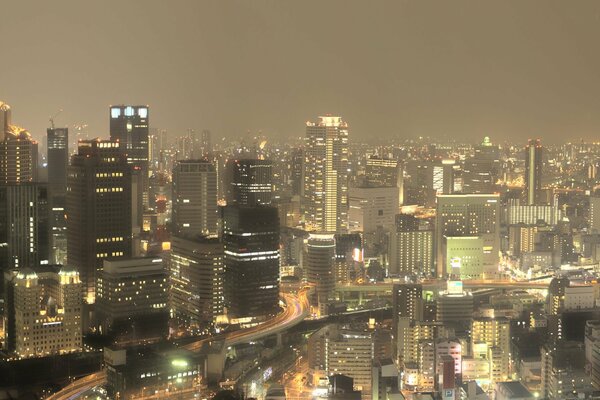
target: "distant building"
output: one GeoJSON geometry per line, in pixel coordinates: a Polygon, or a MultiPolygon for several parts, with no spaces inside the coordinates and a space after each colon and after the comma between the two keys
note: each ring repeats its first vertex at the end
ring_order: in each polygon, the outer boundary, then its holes
{"type": "Polygon", "coordinates": [[[485,137],[483,142],[479,145],[475,147],[475,152],[474,156],[466,160],[464,164],[463,179],[463,193],[472,194],[483,194],[496,192],[496,188],[497,182],[500,176],[500,164],[499,147],[491,143],[489,137],[485,137]]]}
{"type": "Polygon", "coordinates": [[[218,217],[217,198],[217,174],[213,163],[203,160],[183,160],[178,162],[174,168],[172,177],[173,181],[173,211],[172,220],[175,233],[180,236],[210,234],[216,234],[218,217]]]}
{"type": "Polygon", "coordinates": [[[270,160],[252,159],[243,159],[239,160],[232,160],[232,186],[231,190],[232,196],[228,203],[248,206],[265,205],[270,205],[272,201],[273,191],[273,164],[270,160]]]}
{"type": "Polygon", "coordinates": [[[78,272],[66,267],[44,266],[35,268],[23,268],[5,273],[5,279],[7,287],[6,300],[6,311],[7,319],[6,330],[8,350],[13,352],[20,357],[38,357],[82,351],[82,302],[81,295],[82,287],[78,272]]]}
{"type": "Polygon", "coordinates": [[[396,217],[395,229],[391,230],[389,242],[389,266],[388,273],[394,275],[408,275],[431,276],[433,273],[434,258],[433,251],[433,238],[434,234],[433,230],[421,227],[417,218],[411,215],[398,214],[396,217]]]}
{"type": "Polygon", "coordinates": [[[525,180],[526,200],[528,205],[540,204],[542,195],[541,188],[542,190],[542,173],[543,161],[542,156],[543,150],[540,139],[529,139],[527,146],[525,148],[525,180]]]}
{"type": "Polygon", "coordinates": [[[361,232],[368,234],[376,231],[379,226],[386,231],[390,231],[394,226],[394,221],[398,208],[398,192],[396,187],[382,187],[364,186],[362,187],[352,187],[349,189],[348,200],[349,207],[348,212],[348,230],[351,232],[361,232]]]}
{"type": "Polygon", "coordinates": [[[314,294],[311,299],[311,303],[318,306],[321,314],[327,314],[327,304],[333,300],[335,285],[334,265],[335,259],[336,242],[333,234],[311,234],[308,239],[306,245],[306,255],[304,263],[306,269],[307,283],[314,286],[314,294]]]}
{"type": "Polygon", "coordinates": [[[50,217],[51,241],[51,257],[53,263],[66,264],[67,240],[67,235],[66,230],[67,226],[66,213],[67,173],[69,154],[68,128],[52,128],[47,129],[47,152],[48,174],[48,185],[50,217]]]}

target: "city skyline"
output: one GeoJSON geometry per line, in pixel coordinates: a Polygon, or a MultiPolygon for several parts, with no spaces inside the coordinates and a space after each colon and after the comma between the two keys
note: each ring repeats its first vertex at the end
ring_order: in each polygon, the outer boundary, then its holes
{"type": "Polygon", "coordinates": [[[6,64],[0,77],[3,99],[19,111],[13,116],[40,141],[48,125],[48,117],[64,110],[55,120],[58,127],[87,124],[91,136],[108,137],[109,128],[103,110],[111,104],[148,104],[153,110],[153,125],[178,137],[190,127],[198,132],[209,128],[219,140],[261,132],[277,139],[303,136],[301,124],[309,116],[327,112],[346,116],[356,139],[433,137],[473,141],[488,135],[496,142],[523,137],[541,137],[550,144],[564,137],[594,139],[600,120],[599,76],[600,60],[593,43],[600,33],[597,21],[600,10],[598,2],[516,1],[481,3],[469,1],[447,2],[380,2],[376,5],[359,2],[309,2],[274,5],[268,1],[212,3],[181,1],[176,8],[157,1],[108,2],[84,6],[67,0],[51,3],[5,2],[2,6],[9,18],[0,26],[0,35],[7,44],[5,58],[20,61],[6,64]],[[118,18],[120,13],[137,16],[126,21],[118,18]],[[348,20],[353,29],[339,29],[348,20]],[[318,30],[308,29],[311,24],[323,27],[318,30]],[[130,39],[134,45],[123,46],[130,39]]]}

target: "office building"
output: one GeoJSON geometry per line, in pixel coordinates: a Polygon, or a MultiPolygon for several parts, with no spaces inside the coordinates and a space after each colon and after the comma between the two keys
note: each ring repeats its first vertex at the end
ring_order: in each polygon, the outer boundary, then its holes
{"type": "Polygon", "coordinates": [[[149,151],[149,111],[148,106],[117,105],[110,107],[110,137],[112,142],[118,142],[121,150],[126,154],[128,163],[145,171],[146,176],[148,173],[149,151]]]}
{"type": "Polygon", "coordinates": [[[5,276],[7,291],[6,296],[6,309],[8,316],[6,330],[8,350],[23,358],[47,356],[82,351],[82,301],[81,297],[82,285],[77,271],[67,267],[47,266],[41,266],[34,269],[25,267],[7,272],[5,276]]]}
{"type": "Polygon", "coordinates": [[[403,203],[404,197],[403,188],[404,184],[403,169],[402,163],[393,158],[383,157],[376,155],[372,155],[366,159],[365,175],[369,183],[375,186],[395,187],[398,192],[398,209],[403,203]]]}
{"type": "Polygon", "coordinates": [[[514,200],[510,200],[507,208],[506,217],[506,224],[511,225],[523,224],[530,225],[535,225],[541,222],[551,226],[557,225],[562,218],[562,211],[557,206],[551,205],[543,205],[539,204],[527,205],[522,204],[518,199],[514,200]]]}
{"type": "Polygon", "coordinates": [[[9,105],[0,101],[0,185],[10,185],[36,181],[37,176],[38,156],[38,143],[31,136],[28,131],[18,126],[12,124],[11,109],[9,105]]]}
{"type": "Polygon", "coordinates": [[[543,156],[543,150],[540,139],[530,139],[525,149],[525,185],[526,201],[528,205],[539,204],[541,203],[542,176],[543,156]]]}
{"type": "Polygon", "coordinates": [[[500,165],[499,146],[492,144],[489,137],[485,137],[483,142],[479,145],[475,147],[475,152],[473,156],[465,161],[463,173],[463,193],[471,194],[484,193],[492,193],[496,192],[496,185],[500,175],[500,165]]]}
{"type": "Polygon", "coordinates": [[[305,266],[307,279],[307,283],[315,287],[311,301],[312,305],[317,305],[321,314],[326,314],[327,304],[333,300],[335,285],[334,265],[335,259],[336,242],[333,234],[310,234],[306,244],[306,255],[305,266]]]}
{"type": "Polygon", "coordinates": [[[0,267],[4,270],[15,268],[34,267],[40,264],[49,262],[49,246],[50,248],[48,197],[46,185],[28,182],[14,185],[0,185],[0,267]]]}
{"type": "Polygon", "coordinates": [[[163,337],[168,333],[168,291],[167,272],[162,259],[153,257],[141,257],[137,258],[114,260],[104,260],[102,270],[98,272],[96,291],[96,314],[98,330],[106,334],[110,332],[117,336],[129,333],[132,337],[135,330],[135,339],[163,337]]]}
{"type": "Polygon", "coordinates": [[[95,299],[96,272],[101,268],[104,259],[130,258],[132,251],[132,219],[131,170],[125,157],[119,149],[119,143],[104,140],[79,141],[78,153],[71,158],[71,164],[68,169],[67,190],[67,231],[68,245],[67,258],[68,264],[78,269],[84,286],[84,298],[90,305],[95,299]]]}
{"type": "Polygon", "coordinates": [[[351,187],[348,192],[348,230],[351,232],[361,232],[367,235],[374,232],[379,228],[383,228],[384,231],[389,231],[393,228],[398,208],[398,192],[396,187],[385,187],[363,186],[361,187],[351,187]]]}
{"type": "Polygon", "coordinates": [[[450,276],[454,279],[481,279],[486,277],[486,271],[484,268],[484,242],[482,237],[476,236],[445,236],[441,245],[443,246],[443,254],[446,264],[444,270],[444,276],[450,276]]]}
{"type": "Polygon", "coordinates": [[[224,263],[223,244],[215,237],[207,237],[200,236],[191,238],[172,237],[171,250],[168,262],[169,284],[170,288],[169,307],[173,316],[179,325],[192,332],[198,333],[215,327],[218,318],[224,314],[224,263]]]}
{"type": "Polygon", "coordinates": [[[51,244],[51,257],[52,263],[61,264],[66,264],[67,241],[66,224],[66,204],[67,182],[67,171],[69,154],[68,128],[52,128],[47,129],[47,151],[48,187],[50,214],[51,244]]]}
{"type": "Polygon", "coordinates": [[[235,205],[228,205],[223,210],[223,218],[222,239],[224,247],[225,281],[225,298],[228,316],[233,319],[241,321],[261,320],[277,313],[279,300],[279,223],[277,209],[269,206],[252,207],[235,205]]]}
{"type": "Polygon", "coordinates": [[[435,320],[449,327],[454,328],[457,335],[467,332],[471,327],[471,322],[473,317],[474,305],[474,301],[472,293],[463,290],[462,281],[447,281],[447,290],[440,293],[436,300],[436,316],[435,320]]]}
{"type": "Polygon", "coordinates": [[[343,233],[347,230],[348,208],[348,125],[341,117],[328,115],[319,117],[317,122],[308,122],[306,129],[306,144],[304,152],[304,160],[303,173],[304,177],[303,206],[307,230],[320,232],[343,233]]]}
{"type": "Polygon", "coordinates": [[[213,163],[203,160],[181,160],[175,166],[173,172],[173,209],[172,220],[174,232],[180,236],[193,236],[211,234],[216,234],[218,217],[217,200],[217,174],[213,163]]]}
{"type": "Polygon", "coordinates": [[[354,379],[354,389],[362,391],[362,399],[370,398],[371,388],[371,379],[373,356],[373,346],[371,334],[366,332],[345,330],[341,330],[337,336],[325,338],[325,370],[328,375],[340,374],[348,376],[354,379]]]}
{"type": "Polygon", "coordinates": [[[433,230],[429,229],[425,226],[421,227],[417,218],[411,215],[397,214],[395,222],[395,229],[392,229],[389,240],[389,263],[388,274],[395,275],[407,275],[430,276],[434,274],[433,267],[433,230]]]}
{"type": "Polygon", "coordinates": [[[242,159],[231,161],[231,170],[232,174],[231,183],[231,196],[229,203],[247,206],[266,205],[270,205],[272,200],[273,192],[273,165],[270,160],[258,159],[242,159]]]}
{"type": "MultiPolygon", "coordinates": [[[[443,245],[445,237],[480,237],[482,241],[483,259],[482,272],[492,274],[498,271],[499,253],[500,249],[499,194],[455,194],[453,195],[438,195],[437,200],[436,227],[435,241],[437,249],[437,270],[438,276],[444,276],[447,263],[443,245]]],[[[447,254],[453,258],[460,257],[460,255],[447,254]]]]}

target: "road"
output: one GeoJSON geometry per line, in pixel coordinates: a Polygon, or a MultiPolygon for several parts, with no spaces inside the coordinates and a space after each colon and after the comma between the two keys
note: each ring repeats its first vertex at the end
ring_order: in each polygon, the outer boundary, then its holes
{"type": "Polygon", "coordinates": [[[96,386],[101,385],[106,383],[106,374],[104,371],[100,371],[100,372],[89,375],[75,381],[70,384],[64,388],[60,391],[48,397],[47,400],[69,400],[73,399],[96,386]]]}
{"type": "MultiPolygon", "coordinates": [[[[202,339],[184,346],[184,348],[193,351],[199,351],[205,343],[217,339],[224,339],[227,346],[230,346],[259,339],[265,337],[281,332],[299,323],[309,315],[310,311],[308,296],[308,289],[300,289],[297,296],[283,292],[281,296],[285,304],[285,310],[273,318],[259,325],[237,331],[235,331],[209,338],[202,339]]],[[[99,372],[80,379],[67,386],[60,391],[49,397],[47,400],[73,400],[85,392],[96,386],[106,384],[106,376],[105,372],[99,372]]]]}

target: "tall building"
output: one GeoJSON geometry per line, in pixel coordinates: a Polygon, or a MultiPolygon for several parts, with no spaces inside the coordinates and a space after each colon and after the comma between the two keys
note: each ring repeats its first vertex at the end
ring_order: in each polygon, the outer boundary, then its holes
{"type": "Polygon", "coordinates": [[[525,149],[525,181],[526,199],[528,205],[540,204],[541,200],[542,176],[543,154],[543,150],[540,139],[530,139],[525,149]]]}
{"type": "Polygon", "coordinates": [[[394,275],[410,275],[431,276],[433,273],[433,230],[420,227],[418,219],[412,215],[398,214],[396,217],[395,229],[391,230],[389,242],[389,264],[388,273],[394,275]]]}
{"type": "Polygon", "coordinates": [[[173,181],[173,213],[172,220],[175,234],[182,236],[190,235],[195,236],[205,234],[216,234],[218,217],[217,200],[217,174],[214,166],[211,162],[203,160],[183,160],[178,162],[174,168],[172,177],[173,181]]]}
{"type": "Polygon", "coordinates": [[[445,238],[450,237],[479,237],[482,241],[482,272],[490,274],[497,272],[498,268],[500,246],[499,199],[499,194],[456,194],[452,195],[438,195],[437,200],[436,227],[436,233],[435,237],[437,270],[438,276],[445,276],[448,257],[460,261],[461,256],[460,252],[454,253],[446,253],[445,238]]]}
{"type": "Polygon", "coordinates": [[[588,221],[588,224],[590,232],[595,232],[600,233],[600,196],[590,196],[589,201],[590,205],[588,221]]]}
{"type": "Polygon", "coordinates": [[[96,308],[97,324],[101,332],[105,333],[112,332],[116,335],[121,335],[134,330],[136,339],[166,336],[168,332],[168,286],[166,269],[161,258],[151,257],[140,257],[130,259],[104,260],[103,269],[98,274],[96,293],[96,308]]]}
{"type": "Polygon", "coordinates": [[[307,277],[307,283],[315,287],[314,295],[311,301],[313,305],[317,305],[321,314],[327,314],[327,304],[333,300],[335,285],[334,265],[335,261],[336,242],[333,234],[311,234],[307,240],[305,265],[307,277]]]}
{"type": "Polygon", "coordinates": [[[36,181],[37,173],[38,149],[38,143],[32,139],[28,131],[18,126],[12,124],[11,113],[11,109],[9,105],[0,101],[0,122],[2,129],[0,132],[0,184],[7,185],[36,181]]]}
{"type": "Polygon", "coordinates": [[[206,156],[213,152],[213,149],[211,135],[211,131],[206,129],[202,131],[201,136],[201,146],[202,156],[206,156]]]}
{"type": "Polygon", "coordinates": [[[128,163],[140,168],[148,173],[149,149],[149,111],[148,106],[119,105],[110,107],[110,137],[112,141],[118,142],[121,150],[126,154],[128,163]]]}
{"type": "Polygon", "coordinates": [[[225,281],[225,298],[228,316],[239,321],[252,320],[261,320],[277,313],[279,300],[279,223],[277,209],[269,206],[254,207],[234,205],[228,205],[223,210],[223,218],[222,239],[224,247],[225,281]]]}
{"type": "Polygon", "coordinates": [[[475,358],[487,358],[490,364],[490,380],[492,384],[507,380],[509,379],[510,347],[511,340],[510,329],[510,321],[506,318],[500,317],[498,318],[478,318],[472,321],[471,338],[471,349],[475,358]]]}
{"type": "Polygon", "coordinates": [[[144,205],[148,205],[149,175],[150,146],[149,129],[149,106],[118,105],[110,107],[110,139],[118,143],[121,150],[127,157],[127,162],[132,165],[133,169],[138,171],[140,177],[137,181],[137,187],[134,193],[139,199],[133,203],[137,209],[131,210],[136,217],[137,224],[141,225],[141,219],[144,205]]]}
{"type": "Polygon", "coordinates": [[[14,185],[0,185],[0,269],[5,270],[13,268],[34,267],[42,263],[49,263],[49,224],[48,195],[46,185],[34,183],[22,183],[14,185]]]}
{"type": "Polygon", "coordinates": [[[68,145],[68,128],[52,128],[47,129],[47,152],[48,174],[48,189],[50,209],[51,249],[51,258],[53,263],[60,264],[65,264],[67,247],[66,239],[66,212],[67,172],[69,152],[68,145]]]}
{"type": "Polygon", "coordinates": [[[472,194],[475,193],[492,193],[496,192],[496,184],[500,176],[500,164],[499,147],[491,143],[489,137],[485,137],[483,142],[480,145],[475,147],[475,154],[470,158],[465,161],[463,173],[463,192],[472,194]]]}
{"type": "Polygon", "coordinates": [[[418,284],[394,284],[392,291],[393,315],[393,323],[392,330],[397,338],[398,321],[403,318],[407,318],[411,321],[419,321],[423,319],[423,292],[422,285],[418,284]]]}
{"type": "Polygon", "coordinates": [[[169,305],[172,314],[181,325],[192,331],[198,333],[207,328],[213,329],[219,316],[224,315],[224,282],[223,245],[217,238],[202,236],[192,238],[173,237],[168,264],[169,272],[170,292],[169,305]]]}
{"type": "Polygon", "coordinates": [[[68,264],[78,269],[84,286],[84,297],[88,303],[93,303],[95,298],[96,273],[102,266],[103,259],[130,258],[132,251],[132,220],[131,169],[117,142],[102,140],[80,141],[77,155],[72,156],[68,170],[67,189],[67,233],[68,245],[67,258],[68,264]]]}
{"type": "Polygon", "coordinates": [[[273,192],[273,165],[270,160],[256,159],[231,160],[232,177],[231,182],[231,199],[227,203],[237,204],[246,206],[267,205],[271,204],[273,192]]]}
{"type": "Polygon", "coordinates": [[[304,178],[303,201],[307,230],[321,232],[344,233],[347,229],[348,205],[347,201],[348,189],[348,125],[341,117],[328,115],[319,117],[317,122],[308,122],[306,129],[306,140],[303,171],[304,178]]]}
{"type": "Polygon", "coordinates": [[[6,330],[8,349],[20,357],[39,357],[81,351],[82,347],[82,312],[81,283],[77,271],[66,267],[42,266],[34,269],[26,267],[6,273],[7,293],[6,312],[8,316],[6,330]]]}

